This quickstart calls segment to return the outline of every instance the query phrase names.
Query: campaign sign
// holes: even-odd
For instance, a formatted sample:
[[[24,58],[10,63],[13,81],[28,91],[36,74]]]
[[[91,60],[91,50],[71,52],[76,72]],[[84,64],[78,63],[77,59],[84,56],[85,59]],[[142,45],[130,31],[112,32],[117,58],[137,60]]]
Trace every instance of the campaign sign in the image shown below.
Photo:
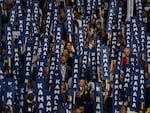
[[[131,90],[131,97],[130,106],[130,110],[133,111],[137,112],[138,110],[139,105],[138,107],[139,103],[139,79],[140,73],[139,72],[139,68],[137,65],[135,68],[132,77],[133,75],[132,79],[133,77],[132,82],[131,86],[132,84],[131,88],[132,86]]]
[[[128,21],[124,24],[126,25],[125,30],[125,35],[126,47],[130,48],[131,46],[131,42],[130,44],[131,40],[131,34],[132,36],[131,27],[131,22]]]
[[[78,83],[79,79],[78,81],[80,70],[80,58],[79,60],[80,57],[79,56],[75,56],[74,59],[73,68],[72,72],[73,70],[72,75],[72,89],[74,89],[76,91],[78,88]]]
[[[96,0],[97,8],[100,8],[102,5],[102,0]]]
[[[45,91],[45,109],[46,113],[52,113],[52,109],[53,107],[52,102],[52,97],[53,99],[52,94],[52,93],[46,90]]]
[[[96,48],[94,48],[90,50],[90,55],[91,53],[90,57],[91,61],[91,80],[96,81],[98,81],[97,66],[96,57]]]
[[[25,59],[24,73],[25,80],[26,79],[28,79],[26,80],[31,79],[30,76],[31,78],[31,70],[32,60],[33,46],[33,41],[28,41],[26,45]]]
[[[0,0],[0,3],[4,3],[6,1],[4,0]]]
[[[141,22],[143,21],[143,13],[142,0],[135,0],[136,11],[137,13],[138,21]]]
[[[43,53],[42,57],[45,61],[46,63],[47,59],[49,49],[50,39],[50,37],[48,36],[43,36],[43,51],[42,55]]]
[[[41,58],[39,62],[37,75],[36,78],[36,82],[34,90],[34,92],[36,95],[36,112],[39,113],[45,113],[45,105],[44,107],[45,99],[45,95],[46,95],[44,91],[44,90],[46,87],[46,82],[44,74],[45,60]]]
[[[38,23],[37,23],[33,20],[31,20],[31,24],[32,22],[31,27],[31,32],[32,30],[31,34],[32,32],[31,36],[34,37],[34,35],[39,33],[38,27]]]
[[[121,5],[120,7],[119,5],[118,10],[117,23],[117,29],[120,30],[122,29],[122,11],[123,9]]]
[[[53,102],[52,100],[53,106],[53,112],[57,112],[59,104],[60,106],[61,104],[61,84],[62,80],[60,72],[57,68],[55,71],[55,74],[53,80],[52,93],[53,91]],[[57,63],[56,65],[58,65]]]
[[[84,6],[84,0],[76,0],[76,4],[78,8],[79,7]]]
[[[136,56],[131,54],[129,57],[129,64],[132,64],[130,65],[135,66],[137,62],[136,61]],[[134,67],[133,66],[133,68],[134,68]]]
[[[58,21],[58,7],[56,7],[55,6],[54,11],[53,24],[53,34],[55,34],[56,28]]]
[[[83,29],[85,36],[87,33],[87,27],[88,23],[86,19],[84,18],[82,18],[82,25],[81,25]]]
[[[34,1],[33,4],[33,15],[34,21],[38,23],[39,17],[39,1]]]
[[[56,32],[55,35],[54,48],[54,52],[56,53],[57,57],[56,61],[59,62],[60,61],[60,57],[61,53],[60,55],[61,51],[61,45],[62,31],[62,26],[61,25],[57,25],[55,32]]]
[[[147,34],[146,49],[146,60],[149,65],[150,63],[150,34]]]
[[[49,2],[48,6],[47,10],[48,8],[46,16],[46,24],[44,30],[44,34],[49,36],[51,30],[51,32],[53,31],[49,28],[51,28],[52,18],[52,4],[53,3]]]
[[[6,43],[6,53],[7,57],[12,57],[14,53],[13,52],[13,47],[12,34],[12,28],[10,24],[6,24],[5,27]]]
[[[94,93],[95,97],[94,101],[95,99],[94,104],[94,113],[103,113],[103,99],[102,88],[102,84],[100,82],[96,82],[95,85],[95,90]]]
[[[66,12],[67,26],[67,34],[69,35],[73,35],[73,26],[72,13],[72,8],[70,7],[66,7]]]
[[[25,109],[25,102],[24,104],[26,94],[25,87],[26,89],[26,84],[24,83],[19,83],[18,87],[19,85],[19,113],[26,113],[23,111],[25,111],[24,107]]]
[[[139,30],[140,34],[139,32],[140,37],[139,35],[140,39],[141,46],[140,51],[141,53],[145,53],[146,51],[146,42],[145,44],[146,40],[146,29],[144,23],[143,23],[139,25]]]
[[[117,70],[121,70],[122,68],[122,60],[123,50],[121,49],[119,49],[118,54],[117,65],[116,69],[117,67]]]
[[[4,79],[4,67],[3,69],[4,65],[3,67],[3,62],[0,62],[0,80]]]
[[[48,86],[50,89],[51,84],[52,86],[54,74],[55,73],[56,61],[56,54],[51,54],[50,59],[51,63],[50,61],[49,71],[48,82]]]
[[[71,112],[73,109],[73,105],[72,104],[73,100],[74,90],[70,89],[67,91],[68,100],[67,101],[68,105],[66,109],[65,108],[66,112],[71,113],[73,112]]]
[[[13,28],[14,24],[16,17],[16,8],[12,8],[10,13],[10,17],[9,22],[12,26]]]
[[[79,27],[78,30],[78,36],[77,49],[77,55],[80,55],[78,56],[83,55],[84,41],[85,41],[84,38],[83,28]]]
[[[100,66],[101,62],[100,61],[100,57],[101,53],[100,55],[101,49],[101,41],[100,36],[97,36],[96,39],[96,56],[97,66]]]
[[[109,75],[110,71],[109,68],[110,70],[109,66],[110,67],[109,61],[108,50],[108,46],[102,46],[101,49],[101,60],[102,72],[102,76],[103,80],[109,80],[110,78],[110,73]]]
[[[19,46],[14,46],[14,61],[12,65],[13,65],[12,70],[12,71],[14,82],[15,87],[14,85],[15,89],[15,95],[17,102],[19,99],[19,95],[18,82],[20,71],[20,61],[19,52],[20,54],[19,50]]]
[[[23,16],[22,11],[22,1],[20,0],[16,0],[16,5],[15,3],[16,9],[17,13],[16,11],[17,17],[18,18]]]
[[[95,10],[97,7],[97,0],[93,0],[92,3],[92,11],[96,11]]]
[[[5,88],[5,89],[3,93],[4,93],[4,103],[7,105],[11,105],[13,107],[14,106],[15,98],[15,91],[14,87],[10,86],[9,87],[6,83]]]
[[[81,68],[81,73],[80,77],[85,77],[85,72],[87,68],[88,63],[89,49],[88,48],[84,48],[82,58],[81,65],[82,63]]]
[[[131,27],[133,35],[132,33],[133,37],[133,39],[136,39],[137,43],[137,44],[141,45],[140,44],[139,38],[140,40],[139,35],[139,30],[137,22],[138,24],[138,22],[136,17],[132,17],[131,20]],[[132,42],[132,39],[131,40]]]
[[[114,8],[115,6],[114,1],[110,1],[108,15],[107,28],[107,32],[111,32],[112,30],[112,29],[114,18],[115,13]]]
[[[140,49],[139,45],[138,45],[136,40],[133,36],[133,40],[131,42],[132,46],[131,47],[132,55],[136,56],[135,57],[135,65],[139,65],[140,63],[140,57],[139,52],[140,54],[139,50],[140,52],[139,48]]]
[[[35,92],[36,96],[36,112],[39,113],[45,113],[45,108],[44,104],[45,102],[44,97],[45,99],[44,89],[45,89],[44,85],[43,85],[45,81],[44,82],[43,78],[38,79],[37,77],[36,82],[36,92],[35,90],[36,94]]]
[[[25,33],[26,37],[29,37],[30,35],[30,30],[31,22],[31,18],[32,12],[31,7],[27,7],[26,12],[26,20],[25,29]]]
[[[117,30],[113,30],[112,33],[111,44],[110,55],[110,59],[115,60],[117,57],[116,51],[117,41],[118,31]]]
[[[112,105],[113,103],[113,108],[114,110],[118,110],[119,106],[119,102],[120,98],[119,100],[120,88],[120,81],[119,83],[120,78],[120,74],[119,70],[115,70],[114,80],[114,84],[113,95],[113,100]]]
[[[145,100],[145,68],[144,67],[140,67],[140,71],[139,80],[139,90],[140,88],[139,93],[139,102],[143,102],[144,104]]]
[[[131,78],[133,70],[132,66],[130,64],[126,64],[124,70],[124,74],[123,87],[123,92],[125,92],[124,95],[125,97],[124,98],[126,102],[128,98],[127,97],[129,96],[130,86]]]
[[[25,29],[25,17],[19,17],[18,20],[19,28],[18,29],[21,33],[21,35],[24,35]]]
[[[87,0],[86,3],[85,7],[86,5],[86,15],[91,16],[92,12],[92,0]]]
[[[40,38],[40,34],[38,33],[39,34],[35,34],[34,37],[34,41],[33,52],[33,56],[36,56],[38,51],[39,41]]]

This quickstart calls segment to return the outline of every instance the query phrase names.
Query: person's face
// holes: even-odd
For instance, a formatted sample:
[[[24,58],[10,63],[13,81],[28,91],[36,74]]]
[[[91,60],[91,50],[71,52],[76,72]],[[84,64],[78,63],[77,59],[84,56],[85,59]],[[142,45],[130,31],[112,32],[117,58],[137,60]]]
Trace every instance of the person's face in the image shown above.
[[[85,80],[81,79],[79,83],[80,88],[81,87],[85,87]]]
[[[127,113],[126,107],[124,106],[122,106],[120,112],[118,113]]]
[[[61,63],[64,64],[66,63],[66,59],[63,55],[61,58]]]
[[[130,50],[131,49],[127,48],[124,50],[125,55],[128,56],[130,55]]]
[[[76,109],[74,113],[81,113],[81,110],[80,109]]]
[[[71,50],[72,47],[71,43],[67,43],[67,49],[70,50]]]
[[[63,52],[63,56],[68,56],[68,50],[64,50]]]

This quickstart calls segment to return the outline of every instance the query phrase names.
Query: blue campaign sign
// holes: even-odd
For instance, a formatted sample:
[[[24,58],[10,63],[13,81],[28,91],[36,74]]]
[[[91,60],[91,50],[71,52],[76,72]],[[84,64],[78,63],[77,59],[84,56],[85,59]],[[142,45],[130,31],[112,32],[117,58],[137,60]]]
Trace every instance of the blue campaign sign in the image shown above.
[[[145,44],[146,40],[146,30],[145,25],[146,24],[142,23],[137,26],[139,26],[139,30],[140,40],[141,46],[140,51],[141,53],[145,53],[146,51],[146,42]]]
[[[147,34],[147,36],[146,40],[147,38],[146,43],[146,60],[149,65],[150,63],[150,34]]]
[[[100,66],[101,62],[100,61],[100,57],[101,45],[102,41],[101,43],[101,38],[102,37],[98,36],[96,38],[96,54],[97,58],[96,56],[97,64],[97,66]]]
[[[4,93],[3,91],[4,97],[4,102],[7,106],[8,105],[14,106],[15,98],[15,91],[14,87],[6,85],[5,88]]]
[[[6,43],[6,54],[8,57],[12,57],[13,55],[13,45],[12,32],[12,26],[10,24],[6,24],[5,27]]]
[[[108,46],[102,46],[101,49],[101,60],[102,74],[102,79],[105,80],[109,80],[110,78],[110,69],[109,71],[110,67],[109,69],[110,66],[109,61],[108,50]]]
[[[91,80],[96,81],[98,81],[97,66],[96,55],[96,48],[94,48],[90,50],[90,55],[91,53],[90,57],[91,61]]]
[[[88,59],[89,57],[88,58],[89,54],[89,49],[88,48],[84,48],[82,58],[81,65],[82,63],[81,68],[81,73],[80,77],[85,77],[85,72],[86,72],[89,61]]]
[[[145,83],[146,85],[145,78],[145,68],[144,67],[140,67],[140,71],[139,80],[139,102],[143,102],[144,104],[145,100]]]
[[[10,15],[9,24],[11,24],[13,29],[14,25],[16,18],[16,8],[12,8],[10,12]]]
[[[53,106],[53,110],[55,113],[58,109],[58,106],[61,105],[61,86],[62,78],[59,70],[55,70],[55,74],[53,80],[52,90],[53,94],[53,101],[52,102]]]
[[[117,19],[117,30],[121,30],[122,28],[122,15],[123,9],[121,5],[118,7],[118,11],[116,12],[118,12]]]
[[[48,53],[50,41],[50,37],[48,36],[43,36],[43,50],[42,55],[43,53],[42,57],[45,61],[46,63],[47,59]]]
[[[36,56],[38,52],[39,42],[40,38],[40,34],[38,33],[39,34],[34,34],[34,41],[33,52],[33,56]]]
[[[46,96],[45,91],[46,87],[46,83],[44,75],[44,70],[43,66],[44,68],[43,64],[44,66],[43,62],[44,63],[42,59],[39,64],[38,72],[36,78],[34,90],[34,94],[36,95],[36,112],[39,113],[45,113],[45,109],[46,111],[45,106],[46,108],[45,103],[45,94]]]
[[[58,7],[56,7],[55,6],[54,11],[53,24],[53,32],[51,33],[55,34],[56,27],[58,23]]]
[[[117,57],[116,51],[117,43],[118,30],[112,30],[112,34],[111,43],[110,55],[110,59],[111,59],[115,60]]]
[[[108,1],[110,2],[109,5],[108,18],[107,25],[107,29],[106,27],[107,32],[111,32],[112,30],[113,25],[115,18],[114,19],[115,15],[115,5],[114,1]]]
[[[0,3],[4,3],[6,1],[4,0],[0,0]]]
[[[25,34],[25,17],[19,17],[18,20],[19,26],[18,30],[20,31],[22,36]]]
[[[28,41],[26,45],[25,59],[24,73],[24,78],[28,80],[28,79],[32,79],[30,78],[31,76],[31,71],[32,61],[33,47],[33,41]]]
[[[122,62],[123,50],[121,49],[119,49],[118,54],[117,65],[116,69],[117,67],[117,70],[121,70],[122,68]]]
[[[124,24],[126,25],[125,30],[125,35],[126,47],[130,48],[131,46],[131,42],[130,44],[131,40],[131,34],[132,36],[131,27],[131,22],[128,21]]]
[[[131,93],[131,97],[130,106],[130,110],[133,111],[137,112],[139,107],[138,104],[139,106],[139,83],[140,69],[138,66],[136,66],[133,73],[132,77],[132,81],[131,86],[132,84]]]
[[[77,90],[78,88],[78,84],[80,71],[80,58],[79,60],[80,57],[79,56],[75,56],[74,59],[73,67],[72,74],[72,89]]]
[[[33,4],[33,15],[34,17],[33,18],[36,23],[38,23],[39,19],[39,1],[34,1]]]
[[[3,69],[4,65],[3,62],[0,62],[0,80],[4,79],[4,67]]]
[[[118,69],[116,69],[115,72],[114,79],[114,83],[113,96],[113,103],[112,101],[113,108],[114,110],[118,110],[119,106],[119,102],[120,98],[119,96],[120,92],[120,81],[119,83],[120,77],[120,73]]]
[[[141,22],[143,21],[143,5],[142,0],[136,0],[135,3],[137,16],[138,21]]]
[[[72,8],[70,7],[66,7],[66,12],[67,26],[67,34],[69,35],[73,35],[73,25],[72,12]]]
[[[26,88],[26,84],[24,83],[19,83],[18,87],[19,85],[19,113],[24,113],[25,109],[24,110],[25,106],[25,103],[24,102],[26,94],[26,90],[25,92]]]
[[[53,109],[52,101],[52,97],[53,99],[52,94],[50,91],[46,90],[45,91],[44,95],[45,93],[45,112],[48,113],[52,113],[53,112],[52,107]]]
[[[122,89],[123,87],[123,92],[127,92],[125,94],[125,102],[128,98],[126,97],[129,96],[130,89],[131,77],[132,76],[133,68],[130,64],[126,64],[124,70],[124,77],[123,84]]]
[[[85,8],[86,14],[87,16],[91,16],[92,12],[92,0],[86,0],[85,6],[87,7],[85,7],[86,9]]]
[[[48,86],[49,88],[52,84],[53,82],[54,72],[55,74],[56,62],[56,54],[51,54],[50,59],[51,62],[50,63],[49,71],[48,80]]]
[[[103,113],[103,99],[102,88],[102,84],[100,82],[96,82],[95,85],[94,96],[95,94],[94,105],[94,113]]]
[[[85,41],[84,38],[85,35],[82,27],[79,27],[78,30],[78,35],[77,33],[78,38],[77,47],[77,55],[80,55],[78,56],[83,55],[83,50]]]
[[[141,45],[140,44],[140,40],[139,42],[140,37],[139,39],[139,33],[138,22],[136,17],[132,17],[131,19],[131,23],[132,35],[131,41],[135,39],[137,42],[137,44]]]

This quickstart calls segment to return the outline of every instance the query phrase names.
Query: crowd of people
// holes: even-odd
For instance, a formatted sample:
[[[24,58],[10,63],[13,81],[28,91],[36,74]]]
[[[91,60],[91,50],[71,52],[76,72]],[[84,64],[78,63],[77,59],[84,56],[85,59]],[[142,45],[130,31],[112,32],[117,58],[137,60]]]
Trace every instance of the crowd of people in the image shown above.
[[[78,48],[77,49],[78,37],[78,28],[83,27],[82,20],[85,16],[86,12],[84,4],[82,7],[77,6],[77,1],[81,1],[79,0],[56,0],[55,5],[59,8],[58,17],[58,24],[63,26],[61,42],[60,59],[60,71],[62,80],[61,85],[61,105],[58,106],[58,113],[65,113],[65,107],[68,103],[68,96],[67,92],[72,89],[72,81],[74,65],[74,58],[77,54]],[[110,67],[109,69],[110,79],[105,81],[102,77],[102,69],[103,65],[97,67],[97,80],[93,82],[92,77],[90,63],[87,67],[86,71],[84,72],[85,76],[81,77],[79,76],[78,84],[78,88],[73,96],[76,98],[72,102],[72,113],[94,113],[95,91],[95,82],[99,82],[102,83],[103,107],[103,113],[112,113],[113,109],[113,99],[114,81],[114,77],[117,66],[117,58],[110,61]],[[108,52],[111,48],[111,41],[112,37],[107,31],[107,25],[109,13],[110,4],[110,0],[102,0],[101,8],[95,8],[92,12],[90,16],[90,20],[87,24],[86,29],[86,35],[84,41],[84,48],[88,48],[90,50],[97,47],[96,42],[98,35],[100,38],[102,46],[108,46]],[[18,83],[26,83],[26,92],[24,102],[25,109],[24,113],[36,113],[36,94],[34,94],[34,90],[36,82],[36,78],[38,71],[38,66],[36,63],[38,62],[42,55],[38,55],[33,56],[30,77],[27,81],[24,78],[25,57],[26,49],[26,42],[20,46],[20,51],[19,55],[20,59],[20,63],[18,79]],[[1,81],[5,78],[13,78],[13,63],[14,57],[8,58],[6,54],[6,31],[5,26],[10,20],[10,13],[12,8],[15,7],[15,0],[6,0],[5,2],[0,4],[1,8],[1,23],[0,54],[0,60],[1,68],[3,68],[3,74],[4,78],[0,76]],[[132,53],[131,48],[126,47],[126,40],[125,36],[127,8],[127,0],[118,0],[118,4],[122,6],[122,20],[121,25],[122,29],[117,35],[116,53],[118,57],[119,49],[123,50],[122,60],[121,71],[119,79],[120,84],[123,84],[124,80],[124,69],[127,63],[129,65],[129,57]],[[149,94],[150,96],[149,67],[145,57],[141,57],[140,67],[142,65],[145,69],[145,103],[139,103],[137,113],[145,113],[145,112],[149,113],[147,109],[150,107],[150,101]],[[40,0],[39,3],[38,28],[38,32],[40,35],[39,44],[38,42],[39,47],[42,45],[43,37],[45,33],[46,20],[47,16],[47,5],[54,0]],[[55,33],[51,32],[49,33],[50,41],[46,63],[44,69],[44,74],[45,82],[48,82],[49,78],[50,67],[51,61],[51,56],[55,51]],[[118,98],[121,97],[119,108],[117,109],[118,113],[132,113],[129,108],[130,104],[130,95],[127,100],[123,100],[126,92],[121,92],[118,94]],[[143,0],[143,13],[142,11],[143,21],[146,29],[145,33],[150,33],[150,10],[145,10],[144,7],[147,2]],[[72,16],[73,34],[68,35],[66,13],[66,6],[70,6],[72,10]],[[8,111],[8,113],[19,113],[19,105],[12,106],[14,103],[12,105],[8,105],[2,101],[3,104],[0,103],[1,106],[0,111]],[[26,5],[28,0],[21,0],[22,6],[22,14],[26,16]],[[12,40],[13,41],[13,45],[17,45],[17,38]],[[19,23],[16,21],[14,25],[17,29]],[[29,40],[35,40],[31,36]],[[80,65],[82,65],[82,59],[80,59]],[[89,63],[91,60],[89,57],[88,59]],[[136,15],[135,11],[133,16],[137,16]],[[81,0],[83,2],[86,2],[86,0]],[[45,87],[45,89],[50,90]]]

